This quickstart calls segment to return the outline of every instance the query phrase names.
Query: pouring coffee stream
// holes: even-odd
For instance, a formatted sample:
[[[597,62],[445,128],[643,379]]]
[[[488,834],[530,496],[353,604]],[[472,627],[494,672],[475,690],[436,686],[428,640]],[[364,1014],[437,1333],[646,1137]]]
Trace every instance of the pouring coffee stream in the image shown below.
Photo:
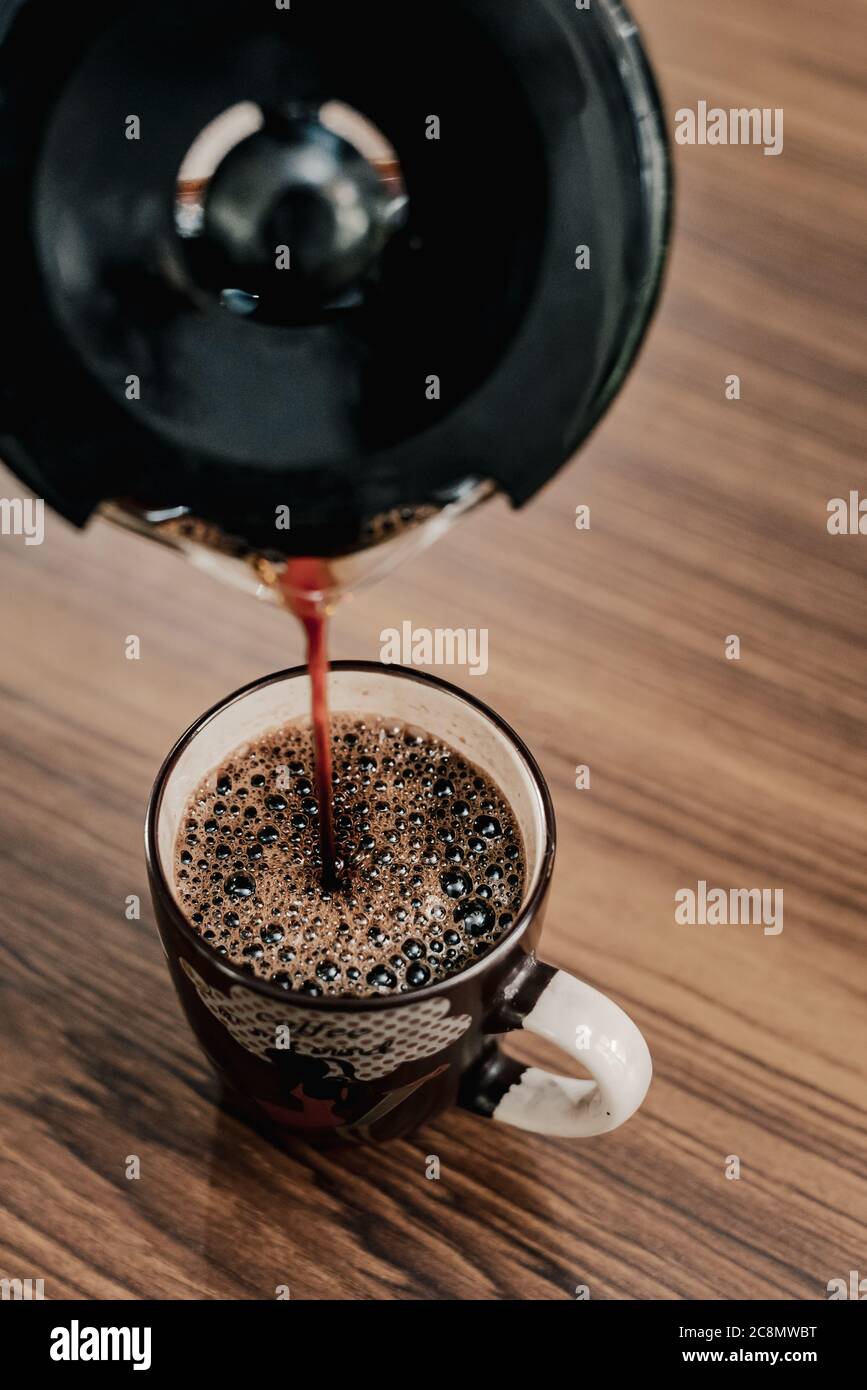
[[[328,650],[328,595],[334,590],[334,578],[327,564],[314,558],[301,558],[287,563],[281,583],[286,602],[304,627],[307,641],[307,661],[311,685],[311,705],[314,740],[314,769],[320,824],[323,887],[331,891],[337,887],[340,865],[336,855],[332,785],[332,751],[327,682],[329,665]]]

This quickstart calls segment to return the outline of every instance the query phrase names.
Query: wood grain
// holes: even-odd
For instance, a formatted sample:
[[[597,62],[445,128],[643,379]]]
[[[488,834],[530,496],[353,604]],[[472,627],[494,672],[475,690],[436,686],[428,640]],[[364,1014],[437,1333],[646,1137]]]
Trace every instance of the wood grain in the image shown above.
[[[862,4],[838,0],[832,18],[807,0],[732,0],[726,5],[635,3],[662,78],[667,112],[698,103],[784,107],[787,145],[777,160],[745,148],[680,148],[678,229],[665,301],[637,374],[582,456],[521,516],[492,503],[394,581],[357,596],[333,625],[336,656],[378,657],[380,629],[400,624],[490,629],[490,674],[465,682],[524,733],[551,781],[562,844],[544,952],[623,1002],[649,1037],[657,1072],[644,1112],[620,1132],[582,1145],[529,1137],[454,1111],[407,1143],[282,1156],[216,1105],[216,1084],[180,1016],[149,916],[141,844],[142,811],[154,772],[176,733],[230,688],[301,658],[301,636],[283,615],[213,586],[168,555],[99,524],[79,536],[51,517],[42,548],[0,538],[3,673],[0,682],[0,1048],[0,1276],[44,1278],[47,1297],[269,1298],[285,1282],[296,1299],[570,1299],[580,1283],[599,1299],[824,1298],[828,1279],[867,1269],[865,1153],[867,826],[867,539],[826,534],[827,500],[867,486],[863,458],[865,376]],[[783,888],[786,928],[774,938],[753,927],[677,927],[673,894],[701,879],[723,887]],[[742,400],[725,401],[724,378],[742,376]],[[592,507],[592,530],[575,532],[577,504]],[[574,790],[576,764],[591,766],[591,790]],[[125,920],[128,894],[142,897],[142,921]],[[141,637],[142,660],[125,660],[126,635]],[[441,1157],[442,1180],[425,1180],[426,1155]],[[741,637],[741,661],[724,659],[729,634]],[[726,1156],[740,1156],[741,1180],[725,1180]],[[141,1179],[126,1180],[125,1159],[140,1156]]]

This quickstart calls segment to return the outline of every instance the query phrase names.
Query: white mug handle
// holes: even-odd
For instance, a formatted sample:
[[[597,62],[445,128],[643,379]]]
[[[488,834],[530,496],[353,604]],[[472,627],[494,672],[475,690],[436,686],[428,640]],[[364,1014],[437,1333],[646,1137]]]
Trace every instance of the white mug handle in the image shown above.
[[[496,1048],[467,1076],[460,1100],[466,1108],[521,1129],[551,1136],[585,1138],[615,1130],[634,1114],[644,1100],[651,1081],[652,1065],[648,1047],[638,1027],[618,1005],[594,988],[562,970],[555,970],[531,959],[532,972],[522,969],[519,982],[507,994],[507,1026],[517,1026],[551,1041],[586,1067],[593,1079],[582,1080],[554,1074],[509,1059]],[[538,981],[541,974],[546,982],[532,1001],[527,999],[528,973]]]

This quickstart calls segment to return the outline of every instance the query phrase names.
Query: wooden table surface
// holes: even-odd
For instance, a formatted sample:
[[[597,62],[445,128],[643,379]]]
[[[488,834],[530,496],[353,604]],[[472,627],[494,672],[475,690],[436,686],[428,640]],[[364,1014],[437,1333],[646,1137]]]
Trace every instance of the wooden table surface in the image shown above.
[[[333,627],[335,656],[377,658],[384,626],[488,627],[491,671],[478,681],[449,670],[523,732],[551,781],[561,849],[543,954],[614,995],[647,1032],[656,1076],[643,1112],[618,1133],[580,1144],[533,1137],[453,1111],[406,1143],[284,1156],[216,1106],[217,1085],[180,1015],[151,920],[142,855],[142,812],[154,772],[177,732],[231,688],[302,657],[300,634],[284,615],[217,586],[157,549],[98,524],[79,536],[51,517],[43,547],[0,538],[3,676],[0,685],[0,1045],[0,1276],[44,1278],[48,1298],[271,1298],[282,1283],[299,1299],[571,1299],[581,1284],[597,1299],[824,1298],[829,1279],[867,1272],[865,1157],[867,822],[867,538],[827,534],[827,500],[867,486],[864,464],[865,288],[861,0],[837,0],[831,17],[808,0],[642,1],[635,6],[660,71],[667,112],[698,103],[785,108],[785,153],[774,160],[755,148],[680,148],[678,232],[663,309],[629,388],[581,456],[522,516],[497,502],[477,512],[436,549],[342,609]],[[711,886],[782,888],[785,930],[775,937],[754,926],[678,926],[673,895],[703,879]],[[742,377],[741,401],[725,400],[727,375]],[[591,789],[575,790],[575,765],[590,765]],[[142,920],[125,919],[127,895],[141,895]],[[577,505],[591,507],[591,531],[575,531]],[[141,661],[124,659],[127,635],[141,637]],[[440,1182],[424,1177],[429,1154],[441,1158]],[[728,636],[740,637],[741,660],[725,659]],[[126,1179],[127,1156],[140,1157],[140,1179]],[[740,1180],[725,1178],[728,1156],[740,1158]]]

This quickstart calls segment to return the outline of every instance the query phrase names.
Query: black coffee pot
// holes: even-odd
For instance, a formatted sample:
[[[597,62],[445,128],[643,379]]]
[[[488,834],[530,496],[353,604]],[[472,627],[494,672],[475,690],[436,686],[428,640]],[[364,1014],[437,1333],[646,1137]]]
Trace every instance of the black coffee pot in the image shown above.
[[[571,457],[616,394],[635,356],[658,294],[670,228],[671,176],[659,99],[635,26],[618,0],[438,0],[436,5],[335,0],[85,0],[6,0],[0,6],[0,217],[6,364],[0,375],[0,455],[31,489],[77,526],[101,512],[215,563],[242,561],[258,584],[292,555],[359,556],[389,541],[396,550],[431,538],[465,508],[498,489],[521,506]]]

